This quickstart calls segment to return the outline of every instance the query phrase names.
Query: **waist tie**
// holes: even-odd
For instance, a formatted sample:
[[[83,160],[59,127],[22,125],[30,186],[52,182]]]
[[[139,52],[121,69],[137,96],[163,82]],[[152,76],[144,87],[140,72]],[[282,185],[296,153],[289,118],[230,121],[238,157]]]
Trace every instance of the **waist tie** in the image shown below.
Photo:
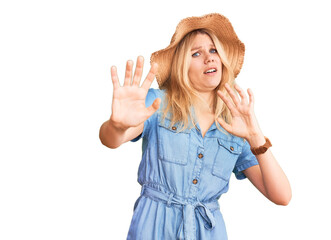
[[[142,189],[141,196],[145,196],[157,201],[163,200],[162,201],[166,202],[168,208],[172,204],[182,205],[183,219],[177,232],[177,239],[194,240],[196,240],[196,225],[195,220],[196,208],[200,216],[201,216],[205,223],[204,225],[207,230],[212,230],[215,226],[215,220],[213,215],[211,211],[214,210],[219,209],[219,205],[217,200],[212,202],[204,203],[199,202],[201,201],[190,202],[171,193],[167,194],[159,191],[159,190],[148,187],[145,185]]]

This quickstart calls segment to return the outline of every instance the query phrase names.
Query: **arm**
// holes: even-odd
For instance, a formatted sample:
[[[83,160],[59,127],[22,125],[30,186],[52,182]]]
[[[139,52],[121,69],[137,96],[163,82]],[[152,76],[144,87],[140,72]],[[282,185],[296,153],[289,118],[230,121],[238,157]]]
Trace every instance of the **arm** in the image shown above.
[[[250,89],[248,89],[249,99],[249,103],[242,89],[237,84],[235,87],[241,97],[241,101],[227,83],[225,87],[233,102],[232,102],[219,90],[218,94],[230,110],[233,118],[231,124],[227,124],[223,119],[218,118],[218,122],[229,132],[237,136],[245,138],[252,147],[257,147],[263,145],[265,142],[264,136],[261,131],[254,113],[254,98]],[[242,171],[245,175],[259,191],[271,201],[280,205],[287,205],[289,202],[292,196],[290,184],[286,176],[269,149],[264,154],[256,155],[259,165],[253,166]]]
[[[276,204],[281,205],[287,205],[290,201],[292,196],[291,189],[289,182],[285,174],[273,155],[270,148],[263,154],[256,155],[259,165],[254,166],[247,169],[243,171],[245,175],[260,192],[265,195],[268,199]],[[259,133],[249,138],[248,143],[253,147],[257,147],[263,145],[265,141],[263,134]]]
[[[133,65],[132,61],[128,61],[126,67],[126,71],[124,83],[122,87],[120,86],[117,74],[116,67],[111,67],[111,74],[113,85],[113,90],[112,113],[110,119],[103,123],[100,128],[99,135],[100,141],[106,146],[110,148],[117,148],[122,144],[138,136],[143,130],[145,121],[159,108],[160,102],[160,98],[155,99],[152,105],[146,108],[145,103],[146,96],[154,78],[157,68],[156,64],[152,65],[151,69],[141,87],[140,85],[139,87],[142,74],[143,64],[143,58],[138,56],[137,64],[133,79],[132,78],[132,71]]]
[[[121,128],[116,127],[116,123],[115,123],[110,119],[105,122],[104,122],[100,128],[99,137],[102,144],[110,148],[116,148],[123,144],[124,143],[129,141],[133,139],[142,133],[144,125],[144,123],[143,123],[136,127],[131,127],[125,130],[119,129]]]

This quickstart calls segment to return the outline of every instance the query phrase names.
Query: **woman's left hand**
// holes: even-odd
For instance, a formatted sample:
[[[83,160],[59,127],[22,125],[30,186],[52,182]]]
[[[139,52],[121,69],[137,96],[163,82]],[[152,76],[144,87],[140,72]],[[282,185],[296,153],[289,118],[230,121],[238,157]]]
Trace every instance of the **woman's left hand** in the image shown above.
[[[220,91],[217,92],[218,96],[222,99],[229,109],[231,113],[232,117],[232,123],[230,124],[226,123],[221,117],[217,119],[219,123],[224,129],[230,133],[239,137],[245,138],[247,140],[252,137],[262,133],[258,124],[254,111],[254,97],[251,88],[247,90],[249,97],[249,102],[246,95],[242,89],[235,83],[235,88],[238,92],[241,98],[241,101],[236,93],[231,89],[228,83],[226,83],[225,87],[233,102],[230,101],[228,97],[227,97]]]

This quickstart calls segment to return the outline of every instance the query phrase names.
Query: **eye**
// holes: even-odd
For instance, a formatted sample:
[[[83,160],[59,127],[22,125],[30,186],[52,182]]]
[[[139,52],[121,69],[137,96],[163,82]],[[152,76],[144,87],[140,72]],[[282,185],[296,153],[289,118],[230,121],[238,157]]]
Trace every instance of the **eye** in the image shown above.
[[[201,55],[199,54],[201,53],[197,52],[193,54],[192,53],[192,57],[197,57]]]
[[[212,53],[217,53],[217,49],[214,49],[214,48],[209,51]]]

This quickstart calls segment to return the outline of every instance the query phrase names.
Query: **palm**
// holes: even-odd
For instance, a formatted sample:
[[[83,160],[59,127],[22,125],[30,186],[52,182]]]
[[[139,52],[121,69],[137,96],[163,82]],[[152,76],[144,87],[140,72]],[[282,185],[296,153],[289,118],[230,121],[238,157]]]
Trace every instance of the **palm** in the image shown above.
[[[126,68],[126,72],[125,76],[124,85],[120,86],[117,75],[116,68],[112,66],[112,79],[114,87],[113,93],[112,112],[111,120],[118,124],[122,128],[127,129],[125,128],[133,127],[137,126],[142,123],[151,115],[156,111],[158,106],[159,100],[156,100],[155,104],[148,108],[145,107],[145,99],[149,88],[154,78],[157,66],[153,65],[142,86],[139,86],[141,78],[143,65],[143,60],[141,56],[137,61],[136,70],[132,81],[132,62],[128,61]]]
[[[254,98],[251,90],[248,90],[249,98],[249,103],[246,96],[241,88],[237,85],[234,85],[238,91],[241,98],[241,102],[238,97],[230,87],[226,83],[226,89],[231,97],[233,101],[232,103],[224,94],[219,91],[218,94],[230,110],[232,116],[232,120],[231,124],[227,124],[224,120],[219,118],[218,121],[227,131],[235,135],[240,137],[247,138],[251,134],[258,131],[259,129],[258,123],[254,113]]]
[[[147,115],[147,110],[145,106],[145,98],[147,94],[147,90],[136,87],[123,87],[114,91],[112,107],[113,120],[117,122],[121,122],[124,126],[136,126],[145,120],[145,116]]]
[[[232,133],[237,136],[243,136],[247,135],[246,125],[247,125],[245,120],[240,116],[234,116],[233,115],[232,120],[230,127]]]

